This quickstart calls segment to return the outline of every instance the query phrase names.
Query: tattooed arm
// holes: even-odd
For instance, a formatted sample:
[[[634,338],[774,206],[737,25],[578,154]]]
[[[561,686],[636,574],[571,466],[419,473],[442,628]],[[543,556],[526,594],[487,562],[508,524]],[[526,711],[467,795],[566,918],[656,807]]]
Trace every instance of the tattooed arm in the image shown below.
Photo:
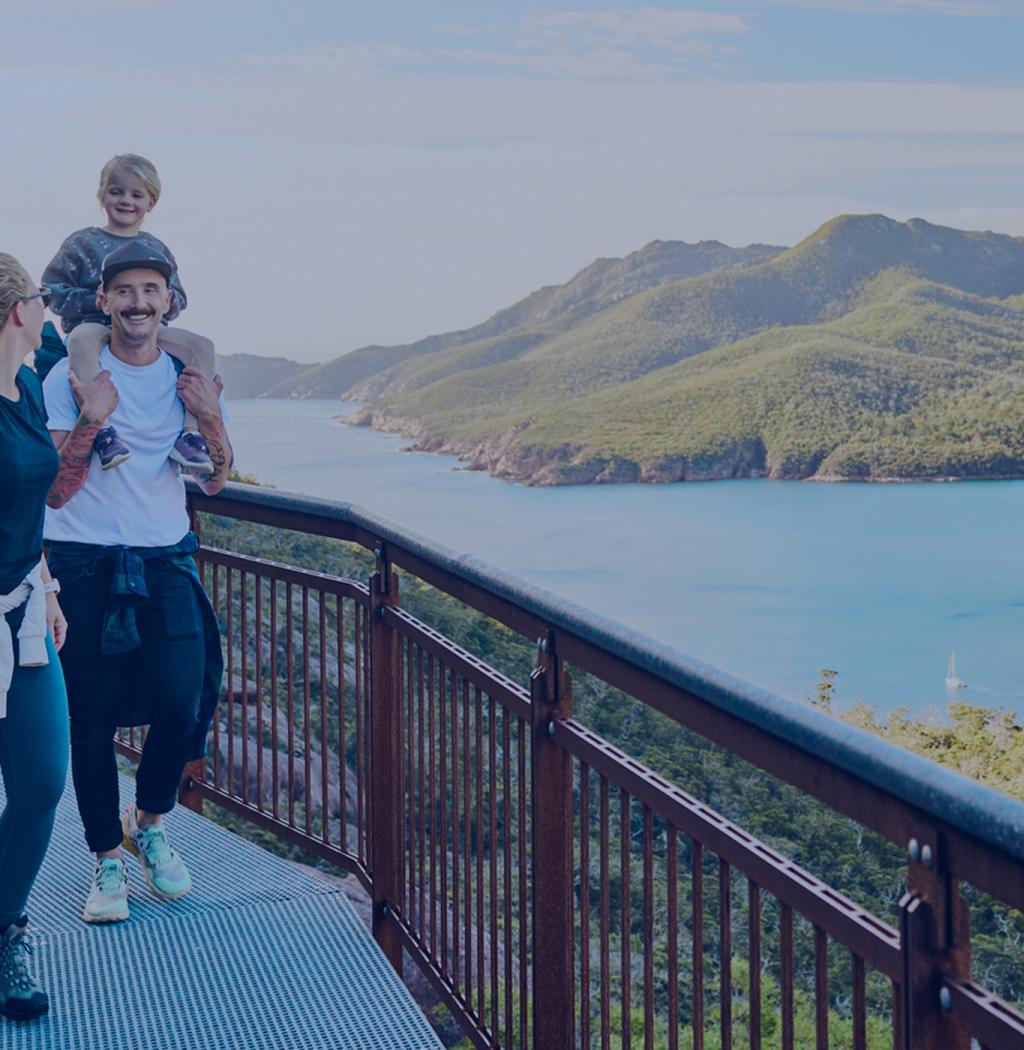
[[[63,507],[83,485],[88,473],[93,450],[93,442],[100,429],[99,423],[92,423],[81,416],[72,431],[50,431],[59,454],[60,466],[46,498],[46,505],[56,510]]]
[[[59,454],[60,463],[57,475],[46,498],[46,505],[55,509],[63,507],[84,484],[90,467],[95,436],[117,404],[117,393],[108,372],[102,372],[94,379],[85,383],[80,382],[69,372],[68,379],[76,401],[80,407],[79,416],[71,431],[51,430],[50,433]]]
[[[218,416],[216,420],[208,422],[199,417],[199,429],[207,441],[214,470],[212,474],[203,475],[197,479],[200,487],[206,495],[215,495],[222,490],[227,481],[230,468],[233,462],[233,451],[228,438],[227,431],[222,419]]]
[[[233,459],[233,453],[220,410],[220,396],[223,385],[218,375],[211,380],[194,367],[189,365],[180,375],[178,381],[178,394],[184,404],[196,417],[200,433],[207,440],[214,469],[213,473],[200,476],[197,480],[203,492],[208,495],[215,495],[224,488]]]

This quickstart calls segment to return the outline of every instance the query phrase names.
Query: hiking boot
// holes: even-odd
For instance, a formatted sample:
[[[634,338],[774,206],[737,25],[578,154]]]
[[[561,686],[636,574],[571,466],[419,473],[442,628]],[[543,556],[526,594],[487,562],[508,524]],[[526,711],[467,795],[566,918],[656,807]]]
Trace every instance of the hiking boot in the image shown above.
[[[83,912],[83,917],[86,922],[98,924],[122,922],[129,918],[127,873],[124,861],[119,857],[98,857],[96,863],[92,884]]]
[[[104,471],[116,468],[131,457],[131,452],[119,437],[115,428],[110,425],[101,429],[97,434],[92,447],[99,457],[101,466]]]
[[[207,441],[201,434],[195,431],[185,431],[177,438],[173,447],[169,454],[169,458],[180,465],[183,472],[202,474],[212,474],[214,470]]]
[[[27,917],[23,917],[0,932],[0,1014],[14,1020],[30,1020],[45,1014],[49,1008],[48,996],[38,986],[28,970],[27,957],[31,949],[26,937]]]
[[[191,877],[185,864],[178,853],[171,847],[165,830],[162,825],[138,826],[135,806],[129,806],[125,812],[122,821],[124,847],[139,859],[147,882],[157,895],[168,900],[177,899],[187,894],[192,888]]]

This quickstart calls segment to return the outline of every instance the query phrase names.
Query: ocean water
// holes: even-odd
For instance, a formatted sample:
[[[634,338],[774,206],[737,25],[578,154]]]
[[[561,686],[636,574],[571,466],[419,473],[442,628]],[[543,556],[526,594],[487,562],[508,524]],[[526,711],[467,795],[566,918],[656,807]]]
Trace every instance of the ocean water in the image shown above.
[[[824,484],[751,480],[658,486],[635,485],[526,488],[465,470],[452,458],[403,451],[403,439],[335,422],[356,407],[335,401],[230,401],[230,427],[238,468],[282,489],[355,502],[460,551],[465,551],[682,650],[784,695],[800,699],[813,695],[823,667],[837,670],[836,701],[842,707],[862,700],[882,713],[904,706],[918,713],[943,712],[950,698],[943,681],[950,652],[955,649],[958,673],[968,684],[951,698],[1024,711],[1024,482],[882,485]]]

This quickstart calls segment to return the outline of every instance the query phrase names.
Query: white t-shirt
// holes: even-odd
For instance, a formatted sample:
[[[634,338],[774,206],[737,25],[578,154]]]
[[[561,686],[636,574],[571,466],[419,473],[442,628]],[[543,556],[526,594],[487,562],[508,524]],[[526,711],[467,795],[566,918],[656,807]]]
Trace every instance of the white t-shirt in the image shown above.
[[[184,425],[184,408],[176,393],[177,374],[171,359],[162,350],[158,359],[147,366],[132,366],[121,361],[105,346],[99,358],[101,369],[109,370],[120,399],[109,420],[133,455],[114,470],[103,471],[95,454],[83,486],[60,510],[46,509],[44,539],[82,542],[91,544],[154,547],[175,544],[189,531],[184,485],[176,464],[167,458]],[[64,359],[55,364],[42,385],[50,430],[71,431],[79,414],[68,380],[68,361]]]

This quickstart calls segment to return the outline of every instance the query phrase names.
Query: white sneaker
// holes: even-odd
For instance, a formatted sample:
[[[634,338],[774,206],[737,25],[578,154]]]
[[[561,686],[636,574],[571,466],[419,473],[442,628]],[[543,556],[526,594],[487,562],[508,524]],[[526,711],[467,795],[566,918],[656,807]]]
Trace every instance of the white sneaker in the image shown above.
[[[151,889],[160,897],[166,900],[177,900],[189,893],[192,887],[191,877],[184,861],[171,845],[163,825],[138,826],[136,806],[128,806],[122,818],[123,846],[140,860],[144,876]]]
[[[129,918],[127,874],[124,860],[118,857],[101,857],[97,859],[91,888],[83,912],[83,918],[90,923],[112,923],[125,921]]]

